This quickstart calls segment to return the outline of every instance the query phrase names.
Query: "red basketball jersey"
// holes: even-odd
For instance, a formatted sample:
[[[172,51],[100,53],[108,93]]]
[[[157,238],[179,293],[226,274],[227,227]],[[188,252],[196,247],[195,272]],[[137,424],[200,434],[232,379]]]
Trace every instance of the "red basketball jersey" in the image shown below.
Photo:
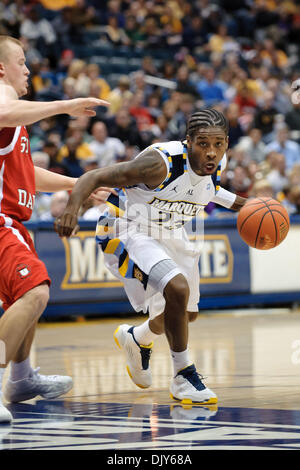
[[[34,167],[31,156],[29,138],[25,127],[19,126],[15,128],[3,128],[0,132],[0,225],[5,224],[5,217],[10,217],[19,221],[27,221],[31,216],[35,198],[35,180]]]

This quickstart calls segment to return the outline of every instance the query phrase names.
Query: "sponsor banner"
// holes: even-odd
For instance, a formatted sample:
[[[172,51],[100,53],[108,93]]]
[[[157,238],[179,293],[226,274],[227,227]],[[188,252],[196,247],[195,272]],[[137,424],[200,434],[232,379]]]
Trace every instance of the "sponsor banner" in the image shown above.
[[[45,263],[52,281],[51,294],[51,303],[71,302],[120,301],[126,300],[126,296],[121,282],[115,278],[105,266],[102,251],[95,241],[95,223],[81,223],[81,229],[75,237],[60,239],[53,230],[51,224],[39,224],[37,228],[32,227],[37,252],[39,256]],[[202,297],[214,295],[250,293],[250,278],[249,255],[248,247],[242,242],[236,230],[235,220],[225,221],[208,221],[205,225],[204,243],[202,244],[199,268],[201,277],[200,290]]]
[[[201,281],[199,286],[201,295],[200,308],[238,307],[258,303],[267,305],[276,302],[292,303],[300,300],[300,216],[294,216],[291,220],[291,227],[288,236],[279,247],[267,251],[251,249],[240,239],[236,227],[236,218],[224,219],[209,219],[205,220],[204,242],[199,244],[201,251],[199,266]],[[77,235],[68,239],[60,239],[53,229],[53,223],[26,223],[33,237],[38,255],[45,263],[52,281],[50,303],[44,315],[66,314],[83,312],[112,314],[116,311],[128,312],[132,311],[128,302],[122,283],[114,277],[104,264],[103,254],[95,240],[96,222],[81,222],[81,230]],[[20,267],[20,276],[25,274],[24,267]]]

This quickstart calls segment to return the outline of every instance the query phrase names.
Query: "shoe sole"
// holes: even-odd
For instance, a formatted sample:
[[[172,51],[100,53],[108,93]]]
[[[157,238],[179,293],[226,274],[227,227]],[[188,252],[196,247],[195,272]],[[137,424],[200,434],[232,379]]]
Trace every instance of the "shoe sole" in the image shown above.
[[[212,405],[217,403],[218,401],[217,397],[213,398],[213,397],[206,400],[200,402],[194,401],[190,399],[186,398],[187,399],[180,399],[173,396],[171,392],[170,394],[170,398],[181,403],[183,405]]]
[[[134,384],[140,388],[143,389],[149,388],[149,386],[145,386],[141,384],[136,383],[133,379],[133,377],[129,367],[127,363],[126,365],[126,369],[129,376]],[[118,342],[117,334],[120,328],[120,325],[114,332],[113,336],[115,341],[118,348],[121,349],[123,348],[119,341]]]

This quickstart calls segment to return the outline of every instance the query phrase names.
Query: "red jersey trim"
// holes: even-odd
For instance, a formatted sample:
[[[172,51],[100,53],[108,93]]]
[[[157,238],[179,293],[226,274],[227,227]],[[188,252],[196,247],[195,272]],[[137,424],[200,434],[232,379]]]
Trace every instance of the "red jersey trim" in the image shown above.
[[[2,156],[7,154],[11,152],[14,148],[18,139],[21,130],[21,126],[17,126],[19,127],[16,127],[14,135],[12,140],[10,144],[4,148],[0,149],[0,156]]]

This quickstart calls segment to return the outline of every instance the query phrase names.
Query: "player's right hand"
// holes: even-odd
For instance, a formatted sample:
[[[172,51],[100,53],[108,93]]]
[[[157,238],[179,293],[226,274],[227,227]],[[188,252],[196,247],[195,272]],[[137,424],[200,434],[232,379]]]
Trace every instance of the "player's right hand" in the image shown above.
[[[106,107],[110,105],[110,103],[104,100],[99,99],[90,97],[86,98],[77,98],[65,101],[66,113],[73,117],[84,116],[82,115],[90,116],[94,116],[97,114],[93,108],[100,106],[104,106]]]
[[[77,230],[78,232],[79,227],[77,221],[77,216],[73,214],[68,212],[64,212],[61,216],[57,217],[54,223],[54,228],[60,237],[69,237],[73,234],[75,234]]]

